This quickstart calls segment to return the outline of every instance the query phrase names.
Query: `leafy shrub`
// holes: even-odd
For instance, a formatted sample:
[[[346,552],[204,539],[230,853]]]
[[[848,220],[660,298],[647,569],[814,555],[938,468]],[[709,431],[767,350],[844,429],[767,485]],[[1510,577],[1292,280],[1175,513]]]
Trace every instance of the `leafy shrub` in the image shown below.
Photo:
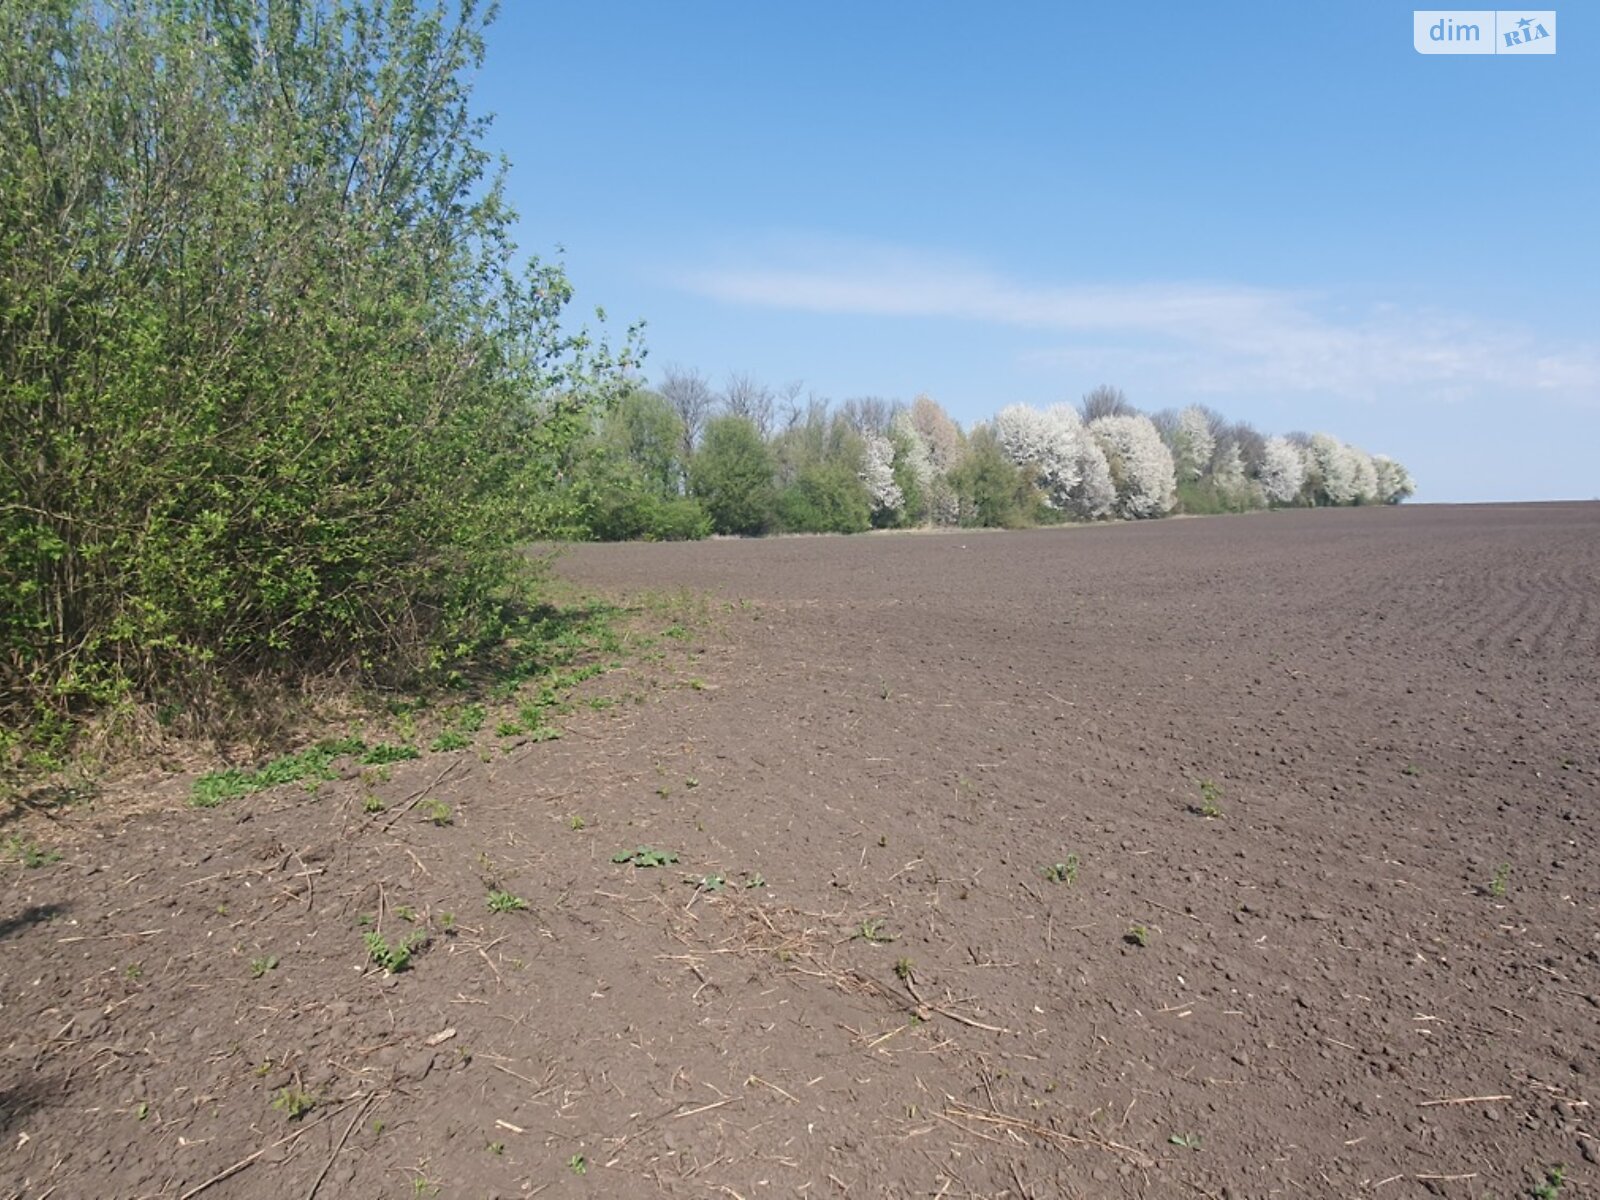
[[[834,533],[861,533],[871,527],[872,515],[867,490],[861,479],[847,463],[834,461],[821,463],[803,469],[795,480],[779,494],[776,507],[779,522],[784,529],[793,532]]]
[[[493,599],[520,578],[523,539],[572,527],[580,514],[553,481],[617,385],[610,354],[557,325],[572,292],[560,268],[539,263],[510,274],[512,214],[468,106],[467,77],[482,57],[482,23],[468,4],[455,16],[392,0],[336,5],[168,4],[153,0],[0,0],[0,296],[0,462],[0,726],[48,730],[51,721],[109,702],[205,688],[253,673],[427,666],[474,642]]]
[[[701,503],[717,533],[751,535],[765,533],[772,525],[774,505],[774,464],[771,452],[753,423],[743,417],[725,416],[707,423],[700,448],[690,467],[691,495]]]

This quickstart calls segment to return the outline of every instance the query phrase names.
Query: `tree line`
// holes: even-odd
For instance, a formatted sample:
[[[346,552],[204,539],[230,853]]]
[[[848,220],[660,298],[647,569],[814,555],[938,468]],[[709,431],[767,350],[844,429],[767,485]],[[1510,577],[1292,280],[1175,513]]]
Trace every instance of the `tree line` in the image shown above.
[[[925,394],[907,404],[868,396],[833,405],[793,385],[780,392],[738,374],[719,391],[698,371],[668,368],[655,388],[637,386],[599,417],[591,438],[577,448],[568,473],[585,522],[582,534],[601,540],[698,538],[713,533],[835,532],[931,526],[1006,527],[1280,507],[1399,503],[1415,492],[1408,470],[1390,457],[1368,453],[1326,433],[1268,436],[1201,405],[1143,414],[1116,387],[1097,386],[1076,405],[1010,406],[965,430]]]

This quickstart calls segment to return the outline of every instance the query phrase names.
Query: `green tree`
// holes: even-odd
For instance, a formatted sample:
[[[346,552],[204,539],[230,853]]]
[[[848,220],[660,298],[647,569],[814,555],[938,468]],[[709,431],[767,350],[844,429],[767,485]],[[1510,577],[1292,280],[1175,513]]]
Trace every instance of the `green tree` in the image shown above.
[[[639,389],[628,392],[607,415],[604,424],[604,442],[636,466],[641,478],[657,495],[666,498],[682,495],[685,483],[685,465],[683,458],[684,433],[682,420],[667,401],[655,392]]]
[[[778,494],[777,515],[782,528],[791,532],[852,533],[864,532],[871,527],[871,510],[866,490],[859,476],[847,461],[837,459],[820,462],[803,468],[797,477]]]
[[[951,483],[960,499],[961,524],[967,526],[1006,528],[1019,528],[1029,523],[1039,505],[1039,498],[1026,473],[1007,458],[988,427],[980,427],[968,438],[965,456],[951,476]]]
[[[468,103],[468,78],[482,56],[484,21],[473,0],[426,11],[411,0],[342,0],[337,4],[220,0],[0,0],[0,537],[0,729],[37,726],[109,700],[201,691],[241,673],[429,664],[484,633],[483,616],[519,575],[522,539],[578,526],[582,513],[557,479],[619,386],[619,361],[560,324],[572,291],[560,268],[535,261],[513,273],[512,211]]]
[[[754,424],[745,417],[725,416],[708,422],[690,470],[691,494],[702,503],[717,533],[755,535],[768,531],[773,520],[775,460]]]

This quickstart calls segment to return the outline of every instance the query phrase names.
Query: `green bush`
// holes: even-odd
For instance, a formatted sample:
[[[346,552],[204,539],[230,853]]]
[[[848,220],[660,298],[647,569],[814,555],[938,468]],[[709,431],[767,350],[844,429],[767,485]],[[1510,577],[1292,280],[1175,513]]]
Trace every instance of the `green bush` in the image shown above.
[[[690,467],[690,488],[692,496],[702,504],[716,532],[725,534],[756,535],[767,532],[773,522],[775,463],[771,452],[754,425],[744,417],[726,416],[707,422],[701,445]]]
[[[472,642],[492,601],[519,578],[521,540],[574,527],[582,516],[554,481],[616,386],[610,355],[558,327],[571,290],[560,269],[538,263],[510,274],[512,214],[468,106],[467,76],[482,57],[482,22],[467,2],[457,18],[420,10],[408,0],[361,0],[337,6],[147,0],[0,0],[0,408],[0,725],[34,729],[111,700],[138,699],[252,673],[428,665]]]
[[[1000,449],[990,430],[980,429],[969,439],[967,452],[961,464],[951,475],[951,482],[960,499],[961,525],[968,526],[1016,529],[1026,526],[1039,505],[1039,497],[1024,471],[1011,463]]]
[[[826,461],[803,469],[795,480],[779,494],[777,504],[778,521],[784,529],[791,532],[844,533],[863,532],[871,527],[870,503],[864,485],[847,463]]]

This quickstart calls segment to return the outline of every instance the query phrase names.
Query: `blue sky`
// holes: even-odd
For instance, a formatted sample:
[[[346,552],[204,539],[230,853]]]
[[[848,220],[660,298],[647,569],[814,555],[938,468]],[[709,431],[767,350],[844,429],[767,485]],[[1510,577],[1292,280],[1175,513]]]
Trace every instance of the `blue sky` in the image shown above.
[[[496,116],[489,142],[508,157],[523,248],[546,257],[561,246],[582,307],[605,306],[613,326],[647,321],[647,378],[671,364],[700,370],[718,385],[733,371],[829,397],[931,395],[969,426],[1010,403],[1053,404],[1110,381],[1147,411],[1199,401],[1269,432],[1324,430],[1407,463],[1419,481],[1418,501],[1598,498],[1600,487],[1600,5],[1559,7],[1555,56],[1419,56],[1412,46],[1412,8],[1384,2],[1085,4],[510,2],[491,31],[476,103]]]

